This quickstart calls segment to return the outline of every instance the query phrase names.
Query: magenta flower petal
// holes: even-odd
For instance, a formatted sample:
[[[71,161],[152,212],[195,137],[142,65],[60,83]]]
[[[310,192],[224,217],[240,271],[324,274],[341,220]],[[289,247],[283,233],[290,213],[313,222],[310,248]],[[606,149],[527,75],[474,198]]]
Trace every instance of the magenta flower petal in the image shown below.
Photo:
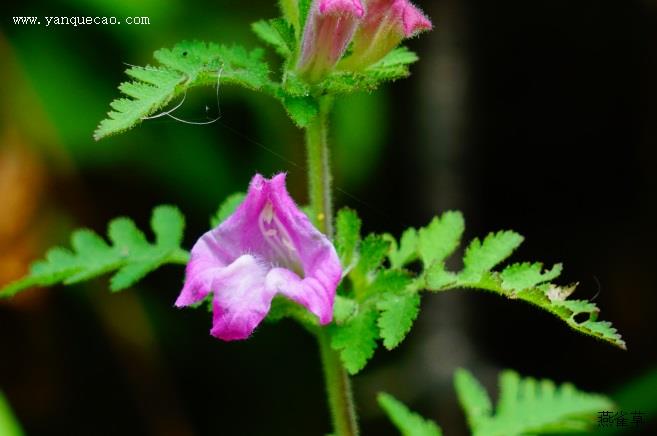
[[[192,248],[191,259],[187,267],[185,284],[176,302],[176,307],[187,306],[203,300],[208,294],[213,293],[213,326],[210,334],[224,340],[246,339],[267,315],[275,295],[282,295],[302,305],[318,317],[320,324],[331,323],[335,293],[342,274],[341,266],[332,243],[314,227],[289,196],[285,186],[285,174],[280,174],[268,180],[257,174],[252,180],[247,197],[234,213],[216,228],[203,235]]]
[[[296,68],[304,78],[310,82],[319,82],[333,68],[343,55],[356,30],[357,24],[364,15],[365,10],[360,0],[315,0],[311,6],[305,27],[301,47],[301,54]]]
[[[362,69],[378,61],[398,45],[402,40],[416,35],[421,32],[432,29],[432,23],[420,9],[407,0],[366,0],[367,12],[353,39],[353,49],[352,54],[346,61],[344,67],[351,69]]]

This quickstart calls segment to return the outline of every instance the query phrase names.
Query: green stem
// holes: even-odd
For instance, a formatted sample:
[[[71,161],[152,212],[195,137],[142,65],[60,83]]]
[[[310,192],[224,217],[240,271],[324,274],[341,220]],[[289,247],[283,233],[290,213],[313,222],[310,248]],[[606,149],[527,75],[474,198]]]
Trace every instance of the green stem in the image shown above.
[[[330,99],[324,98],[320,103],[320,112],[317,118],[306,130],[306,142],[308,158],[308,175],[310,204],[313,216],[313,220],[321,231],[325,233],[329,238],[333,238],[332,216],[331,177],[329,159],[329,151],[327,142],[328,118],[332,103]],[[320,328],[316,331],[324,373],[329,405],[332,417],[335,436],[358,436],[359,433],[350,380],[337,352],[330,346],[330,339],[325,329]]]
[[[357,419],[355,411],[350,379],[343,366],[339,356],[336,351],[331,348],[329,336],[327,334],[325,329],[319,329],[317,336],[319,345],[328,397],[329,405],[333,421],[334,433],[337,436],[358,436],[359,433]]]
[[[308,176],[310,205],[313,212],[313,220],[320,230],[330,238],[333,236],[332,221],[331,177],[329,159],[329,151],[327,142],[328,118],[331,106],[331,100],[323,99],[320,103],[320,113],[312,123],[306,129],[306,142],[308,162]]]

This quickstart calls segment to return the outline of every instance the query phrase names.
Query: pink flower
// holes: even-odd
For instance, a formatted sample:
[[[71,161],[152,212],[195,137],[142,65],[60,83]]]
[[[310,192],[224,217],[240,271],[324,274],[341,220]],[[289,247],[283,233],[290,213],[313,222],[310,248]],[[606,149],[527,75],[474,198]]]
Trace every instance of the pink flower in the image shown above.
[[[353,39],[353,49],[352,54],[344,63],[345,68],[352,69],[362,69],[378,61],[393,49],[398,46],[403,39],[412,37],[421,32],[432,29],[432,23],[422,12],[408,0],[366,0],[367,12]]]
[[[331,71],[343,55],[354,34],[358,23],[365,13],[364,8],[360,0],[314,0],[311,6],[305,27],[301,47],[301,55],[296,68],[306,80],[312,83],[320,81]]]
[[[285,174],[278,174],[269,181],[258,174],[251,181],[247,197],[234,213],[216,228],[203,235],[192,248],[190,261],[187,266],[185,284],[175,304],[179,307],[186,306],[202,301],[209,293],[213,293],[213,320],[212,335],[225,341],[246,339],[268,314],[273,297],[279,294],[301,304],[318,317],[321,324],[332,322],[334,296],[343,271],[332,243],[314,227],[289,196],[285,186]]]

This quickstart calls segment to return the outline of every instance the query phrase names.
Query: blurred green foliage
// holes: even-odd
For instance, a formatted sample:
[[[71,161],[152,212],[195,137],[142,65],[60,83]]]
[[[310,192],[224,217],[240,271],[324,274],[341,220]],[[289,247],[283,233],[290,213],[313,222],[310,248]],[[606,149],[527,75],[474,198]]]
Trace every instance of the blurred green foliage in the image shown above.
[[[9,404],[3,394],[0,391],[0,433],[4,436],[21,436],[24,434],[19,423],[13,413]]]

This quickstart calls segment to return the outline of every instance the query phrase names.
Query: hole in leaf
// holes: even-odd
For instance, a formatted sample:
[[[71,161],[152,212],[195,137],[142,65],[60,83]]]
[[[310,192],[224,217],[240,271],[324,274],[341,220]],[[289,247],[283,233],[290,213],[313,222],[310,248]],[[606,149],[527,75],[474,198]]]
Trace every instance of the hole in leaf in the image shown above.
[[[188,53],[187,51],[183,51],[182,56],[185,57],[189,54]]]
[[[578,313],[573,316],[573,320],[578,324],[581,324],[589,320],[590,318],[590,314],[586,312],[582,312]]]
[[[422,262],[418,259],[418,260],[413,261],[403,267],[406,269],[417,274],[419,274],[422,270],[423,266]]]

